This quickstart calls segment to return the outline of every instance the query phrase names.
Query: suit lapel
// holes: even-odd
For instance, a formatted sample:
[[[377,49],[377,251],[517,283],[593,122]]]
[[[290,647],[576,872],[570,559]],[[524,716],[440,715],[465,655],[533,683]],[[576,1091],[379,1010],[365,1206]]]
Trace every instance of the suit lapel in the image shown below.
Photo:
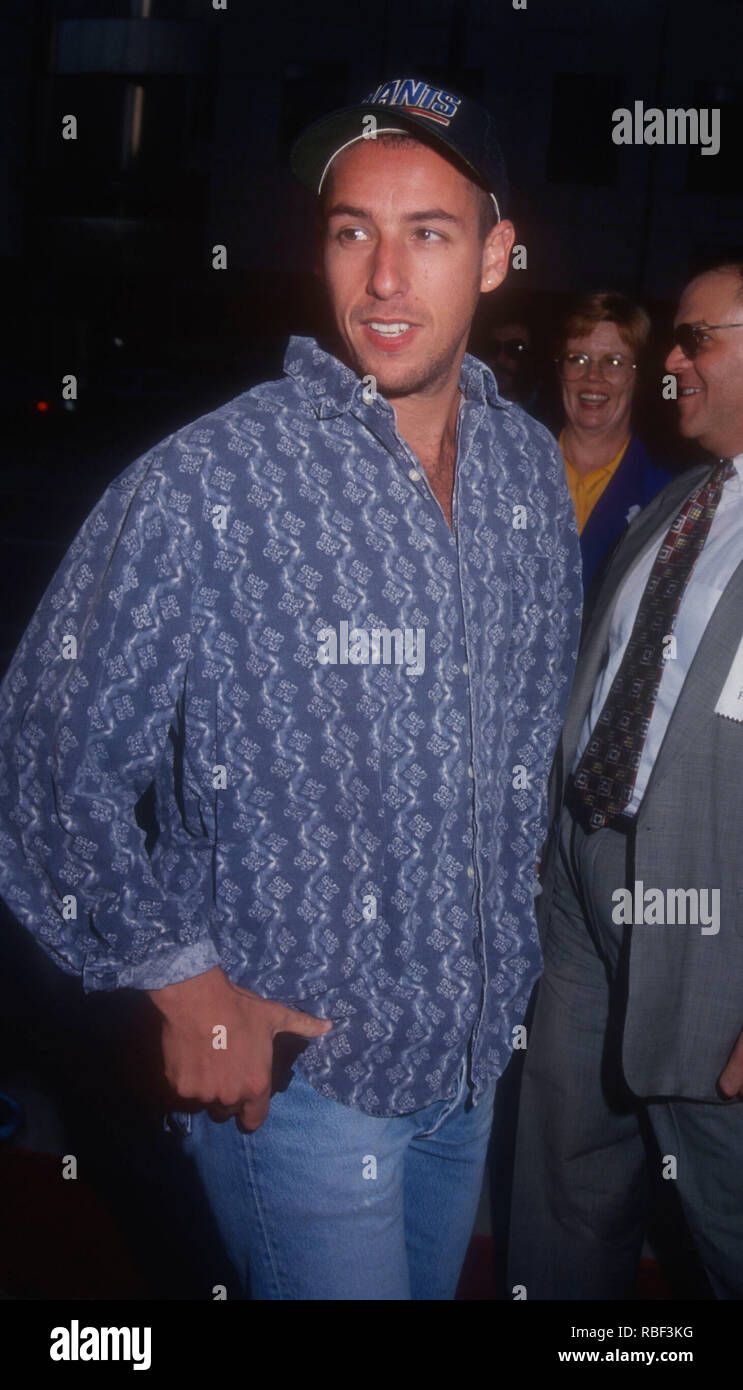
[[[699,737],[705,726],[716,717],[714,710],[743,634],[743,560],[728,582],[707,625],[688,672],[650,775],[645,793],[646,797],[656,790],[676,760],[681,758],[691,742]]]
[[[594,606],[593,616],[585,633],[562,736],[565,775],[569,774],[581,728],[587,713],[604,657],[607,638],[617,592],[638,557],[649,543],[655,533],[667,529],[686,499],[704,477],[711,472],[711,465],[702,465],[686,472],[666,486],[640,514],[629,528],[610,565]]]

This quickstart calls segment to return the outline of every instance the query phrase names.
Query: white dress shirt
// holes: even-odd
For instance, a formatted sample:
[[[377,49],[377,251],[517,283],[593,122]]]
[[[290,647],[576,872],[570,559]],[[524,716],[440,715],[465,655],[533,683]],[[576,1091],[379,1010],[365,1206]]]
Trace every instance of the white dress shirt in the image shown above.
[[[675,639],[675,652],[666,661],[643,749],[632,797],[625,811],[632,816],[638,809],[671,717],[700,641],[717,603],[733,573],[743,558],[743,453],[734,458],[735,474],[727,479],[705,543],[682,597],[672,634]],[[600,714],[623,656],[658,549],[670,526],[667,519],[637,560],[617,593],[608,633],[604,657],[587,716],[582,726],[572,771],[576,768]]]

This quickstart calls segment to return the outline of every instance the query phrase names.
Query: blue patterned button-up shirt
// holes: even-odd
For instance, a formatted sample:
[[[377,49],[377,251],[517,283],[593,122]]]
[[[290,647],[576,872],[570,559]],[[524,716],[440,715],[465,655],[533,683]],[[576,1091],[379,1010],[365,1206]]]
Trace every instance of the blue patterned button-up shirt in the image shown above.
[[[0,889],[9,906],[65,970],[81,974],[85,990],[162,987],[219,965],[240,986],[335,1022],[297,1061],[306,1078],[324,1095],[376,1115],[403,1114],[451,1095],[468,1049],[476,1097],[506,1066],[540,962],[533,907],[534,865],[544,833],[546,779],[572,680],[579,631],[580,563],[574,517],[559,450],[545,429],[498,395],[492,372],[468,355],[462,366],[452,533],[416,459],[396,430],[393,408],[311,339],[293,338],[288,346],[283,380],[263,384],[182,429],[144,455],[111,484],[70,548],[25,634],[0,691]],[[134,805],[153,783],[159,832],[153,846],[139,827]]]

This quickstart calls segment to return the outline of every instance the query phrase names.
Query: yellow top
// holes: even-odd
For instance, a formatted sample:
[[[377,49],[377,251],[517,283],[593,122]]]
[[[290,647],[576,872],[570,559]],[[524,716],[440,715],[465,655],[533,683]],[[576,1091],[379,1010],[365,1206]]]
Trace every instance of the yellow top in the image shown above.
[[[578,471],[566,455],[564,447],[564,428],[560,434],[558,442],[564,458],[568,483],[575,509],[578,531],[581,534],[594,507],[613,476],[621,461],[629,444],[631,436],[629,436],[616,455],[607,465],[582,474]]]

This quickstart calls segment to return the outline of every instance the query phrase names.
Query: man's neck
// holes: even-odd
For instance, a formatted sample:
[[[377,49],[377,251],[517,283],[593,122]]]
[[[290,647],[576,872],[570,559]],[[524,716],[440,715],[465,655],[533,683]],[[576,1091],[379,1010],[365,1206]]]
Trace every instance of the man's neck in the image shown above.
[[[401,397],[390,401],[395,410],[397,431],[417,457],[450,527],[452,526],[452,506],[456,456],[456,429],[461,396],[457,385],[435,396]]]
[[[564,428],[562,439],[564,453],[579,474],[584,475],[596,469],[606,467],[616,456],[630,435],[630,427],[628,421],[622,421],[619,425],[599,434],[594,431],[581,429],[568,423]]]

